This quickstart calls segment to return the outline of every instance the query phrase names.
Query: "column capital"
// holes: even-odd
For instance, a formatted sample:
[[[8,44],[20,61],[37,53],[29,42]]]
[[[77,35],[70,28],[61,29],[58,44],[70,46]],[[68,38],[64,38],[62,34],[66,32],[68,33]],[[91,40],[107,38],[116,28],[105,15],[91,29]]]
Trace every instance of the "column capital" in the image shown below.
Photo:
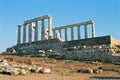
[[[46,19],[41,19],[41,21],[44,21]]]
[[[88,24],[84,24],[85,28]]]
[[[77,27],[80,27],[80,25],[77,25]]]
[[[48,19],[52,19],[52,17],[48,17]]]
[[[91,22],[94,24],[95,22],[92,20]]]
[[[22,25],[17,25],[18,27],[22,27]]]

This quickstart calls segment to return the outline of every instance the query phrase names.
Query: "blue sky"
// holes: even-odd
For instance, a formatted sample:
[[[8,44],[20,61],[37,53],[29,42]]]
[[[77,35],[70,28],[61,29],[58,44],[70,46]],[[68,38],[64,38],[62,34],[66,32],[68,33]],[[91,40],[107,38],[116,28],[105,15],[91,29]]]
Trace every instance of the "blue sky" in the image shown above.
[[[44,15],[49,14],[53,17],[53,27],[55,27],[70,24],[74,23],[87,21],[90,20],[94,20],[95,22],[96,32],[96,36],[100,36],[111,35],[116,38],[120,40],[120,32],[119,34],[120,26],[120,0],[0,0],[0,52],[5,51],[7,47],[10,47],[16,44],[17,40],[17,25],[19,24],[23,24],[24,21],[30,19],[40,16]]]

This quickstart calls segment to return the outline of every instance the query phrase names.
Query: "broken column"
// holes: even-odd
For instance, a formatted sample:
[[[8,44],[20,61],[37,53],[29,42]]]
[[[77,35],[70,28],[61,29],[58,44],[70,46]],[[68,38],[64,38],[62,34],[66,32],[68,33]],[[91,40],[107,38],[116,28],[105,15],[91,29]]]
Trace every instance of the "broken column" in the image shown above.
[[[21,42],[21,25],[18,25],[18,35],[17,44],[20,44]]]

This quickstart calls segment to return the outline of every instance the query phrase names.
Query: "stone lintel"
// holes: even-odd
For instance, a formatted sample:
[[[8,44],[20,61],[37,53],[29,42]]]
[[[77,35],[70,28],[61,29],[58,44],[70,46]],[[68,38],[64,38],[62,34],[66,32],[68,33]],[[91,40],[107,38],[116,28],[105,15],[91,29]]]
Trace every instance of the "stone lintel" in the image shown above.
[[[43,15],[45,16],[35,18],[33,19],[24,21],[25,24],[28,24],[32,22],[39,21],[45,19],[47,19],[52,16],[48,15]]]
[[[84,22],[80,23],[77,23],[69,25],[59,27],[52,29],[55,30],[56,30],[68,28],[75,27],[83,25],[87,25],[92,24],[95,22],[92,20]]]

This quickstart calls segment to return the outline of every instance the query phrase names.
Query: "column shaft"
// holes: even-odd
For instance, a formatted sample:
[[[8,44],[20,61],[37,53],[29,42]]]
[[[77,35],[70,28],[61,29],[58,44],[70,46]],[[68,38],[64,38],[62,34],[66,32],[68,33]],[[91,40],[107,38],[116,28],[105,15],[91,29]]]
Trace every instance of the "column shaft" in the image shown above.
[[[59,29],[60,39],[61,37],[61,29]]]
[[[26,24],[23,24],[23,43],[26,43]]]
[[[65,41],[68,41],[67,29],[66,27],[65,30]]]
[[[95,36],[95,28],[94,23],[90,24],[92,25],[92,38],[96,37]]]
[[[17,44],[20,44],[21,42],[21,25],[18,25],[18,35]]]
[[[55,35],[56,35],[56,31],[54,29],[53,32],[53,37],[56,38]]]
[[[52,39],[52,17],[49,17],[48,20],[48,39]]]
[[[32,23],[30,23],[29,26],[29,37],[28,41],[29,43],[32,42]]]
[[[84,29],[85,35],[85,39],[88,38],[87,27],[87,25],[84,25]]]
[[[38,41],[38,21],[36,21],[35,24],[35,28],[34,39],[35,42]]]
[[[44,40],[45,38],[45,32],[44,34],[45,30],[44,20],[45,19],[41,20],[41,40]]]
[[[73,27],[71,27],[71,40],[74,40],[74,34]]]
[[[81,36],[80,35],[80,26],[77,27],[78,38],[79,40]]]

